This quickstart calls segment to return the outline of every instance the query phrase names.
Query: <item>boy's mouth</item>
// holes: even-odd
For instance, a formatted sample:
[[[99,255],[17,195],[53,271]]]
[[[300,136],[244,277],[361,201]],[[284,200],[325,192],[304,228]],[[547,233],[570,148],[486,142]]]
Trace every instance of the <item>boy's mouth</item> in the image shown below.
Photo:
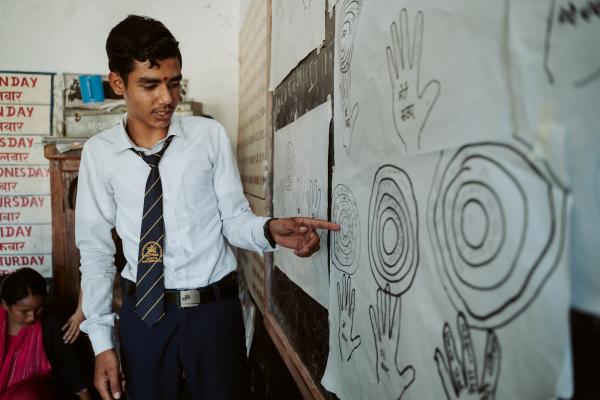
[[[159,120],[170,120],[171,117],[173,113],[173,109],[166,109],[162,110],[154,110],[152,114]]]

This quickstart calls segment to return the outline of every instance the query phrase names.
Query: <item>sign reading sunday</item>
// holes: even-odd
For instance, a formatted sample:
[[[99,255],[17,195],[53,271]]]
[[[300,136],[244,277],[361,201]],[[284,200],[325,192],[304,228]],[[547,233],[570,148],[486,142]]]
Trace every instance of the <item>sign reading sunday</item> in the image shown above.
[[[49,176],[49,164],[43,154],[42,136],[52,135],[52,119],[54,74],[29,72],[0,72],[0,270],[10,271],[25,267],[32,267],[48,278],[52,273],[52,241],[51,210]]]

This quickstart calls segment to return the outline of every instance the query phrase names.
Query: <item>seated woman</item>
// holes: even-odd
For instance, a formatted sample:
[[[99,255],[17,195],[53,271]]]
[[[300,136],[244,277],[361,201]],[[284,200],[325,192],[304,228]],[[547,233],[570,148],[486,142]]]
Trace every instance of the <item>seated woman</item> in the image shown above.
[[[49,317],[44,316],[44,321],[42,325],[42,317],[47,290],[44,278],[35,269],[23,268],[7,276],[2,283],[0,294],[2,305],[0,309],[0,400],[14,400],[59,399],[57,388],[66,386],[81,399],[90,399],[90,395],[85,385],[73,347],[63,341],[60,326]]]

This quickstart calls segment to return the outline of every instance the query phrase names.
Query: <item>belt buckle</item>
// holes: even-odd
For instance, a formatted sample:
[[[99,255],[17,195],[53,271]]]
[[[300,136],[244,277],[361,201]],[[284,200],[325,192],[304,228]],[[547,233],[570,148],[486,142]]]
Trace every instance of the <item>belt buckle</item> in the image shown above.
[[[196,289],[191,289],[187,290],[183,290],[179,291],[179,305],[181,308],[194,307],[200,305],[201,301],[200,291]]]

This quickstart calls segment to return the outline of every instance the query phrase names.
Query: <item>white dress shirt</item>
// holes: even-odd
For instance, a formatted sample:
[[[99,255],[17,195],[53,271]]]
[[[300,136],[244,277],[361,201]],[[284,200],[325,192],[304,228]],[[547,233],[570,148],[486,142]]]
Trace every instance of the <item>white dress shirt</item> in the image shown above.
[[[164,249],[164,282],[167,289],[188,289],[202,287],[219,280],[236,268],[236,261],[229,244],[262,253],[272,249],[264,236],[263,226],[267,219],[253,214],[243,193],[239,175],[228,137],[222,125],[213,120],[199,117],[181,117],[173,116],[167,135],[174,137],[159,165],[163,191],[163,211],[165,231]],[[125,120],[114,128],[93,136],[84,145],[79,173],[76,209],[76,243],[81,255],[83,310],[86,317],[80,329],[89,335],[95,354],[114,347],[113,333],[114,315],[111,310],[113,283],[116,269],[114,265],[115,246],[110,231],[114,226],[122,240],[126,265],[121,275],[132,282],[136,282],[137,264],[145,187],[150,168],[131,148],[152,154],[161,150],[164,140],[150,149],[136,147],[125,131]]]

